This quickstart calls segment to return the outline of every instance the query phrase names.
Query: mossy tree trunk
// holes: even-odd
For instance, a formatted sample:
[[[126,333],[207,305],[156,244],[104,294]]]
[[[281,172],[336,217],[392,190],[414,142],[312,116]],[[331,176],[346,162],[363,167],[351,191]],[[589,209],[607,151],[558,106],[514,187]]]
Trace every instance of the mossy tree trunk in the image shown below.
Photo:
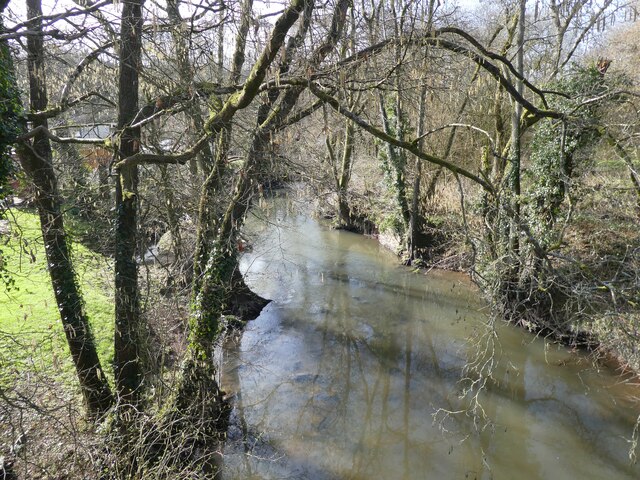
[[[213,200],[221,184],[221,166],[215,162],[203,186],[198,216],[198,227],[189,326],[189,339],[181,376],[172,411],[190,412],[206,423],[223,415],[223,405],[216,379],[216,368],[213,356],[213,347],[219,333],[221,316],[229,302],[229,286],[237,269],[237,248],[234,237],[237,225],[234,213],[238,194],[230,201],[222,215],[217,220],[213,213]],[[294,0],[277,21],[265,48],[253,67],[242,89],[226,101],[217,112],[213,112],[205,127],[210,135],[217,134],[229,127],[235,113],[249,105],[258,93],[258,89],[284,41],[287,33],[307,4],[309,0]]]
[[[226,156],[229,146],[230,120],[219,127],[215,161],[209,176],[203,186],[199,214],[192,301],[197,315],[201,307],[217,308],[219,313],[230,312],[252,319],[267,302],[251,293],[239,272],[237,258],[238,234],[251,203],[251,199],[259,182],[259,175],[267,164],[270,140],[294,108],[304,88],[295,86],[282,95],[280,90],[269,91],[258,109],[255,128],[244,167],[237,177],[232,194],[222,209],[214,207],[214,200],[219,197],[224,183],[222,179],[226,171]],[[310,25],[315,1],[294,2],[290,8],[300,9],[296,15],[303,15],[296,33],[287,40],[277,75],[287,74],[297,49],[302,46]],[[311,69],[317,67],[335,45],[341,34],[349,2],[342,0],[336,4],[328,38],[312,53],[309,63]],[[239,81],[243,56],[236,53],[244,48],[245,40],[242,34],[236,46],[232,71],[232,80]],[[200,291],[211,291],[211,277],[224,284],[217,285],[214,297],[217,301],[206,300],[210,295]],[[215,271],[215,265],[210,265],[212,256],[225,268]],[[243,15],[249,15],[251,2],[247,1],[243,4]],[[276,24],[272,38],[281,38]],[[265,67],[257,63],[252,71]],[[284,37],[279,42],[284,43]]]
[[[248,210],[258,184],[258,175],[267,168],[270,155],[270,142],[280,129],[287,125],[288,119],[306,87],[296,86],[283,93],[279,90],[270,91],[258,109],[255,127],[250,147],[243,170],[236,183],[233,200],[233,216],[236,220],[236,227],[241,225]],[[350,4],[350,0],[339,0],[334,7],[331,23],[327,37],[310,55],[307,66],[308,71],[318,68],[329,53],[333,51],[341,36],[346,22],[346,16]],[[315,2],[310,0],[305,7],[304,14],[296,34],[288,40],[283,57],[283,61],[279,68],[278,75],[283,77],[290,70],[292,62],[298,49],[304,44],[304,40],[308,32]],[[347,164],[351,161],[352,145],[345,152]],[[344,179],[346,185],[349,179]],[[351,135],[354,133],[352,126]]]
[[[404,91],[403,85],[402,68],[404,51],[405,47],[400,40],[394,43],[393,59],[396,64],[393,73],[394,96],[386,96],[381,90],[378,94],[378,107],[383,128],[385,134],[399,141],[403,141],[405,137],[406,124],[404,116],[402,95]],[[406,170],[407,157],[405,150],[387,142],[382,164],[385,173],[390,183],[390,189],[396,199],[396,207],[400,222],[397,233],[403,238],[408,231],[411,214],[410,207],[407,197]],[[399,39],[406,19],[398,9],[402,10],[402,6],[391,0],[388,5],[392,17],[394,36]],[[380,15],[385,15],[385,9],[376,7],[377,13],[368,19],[369,40],[374,44],[378,41],[377,32],[379,23],[384,20]]]
[[[413,184],[412,197],[407,242],[408,257],[407,262],[409,265],[418,257],[418,237],[422,226],[420,210],[420,188],[422,176],[422,162],[416,156],[415,161],[415,174]],[[422,150],[423,146],[424,121],[426,112],[426,101],[427,89],[425,85],[421,90],[420,94],[417,126],[416,133],[416,138],[419,138],[418,147]]]
[[[387,143],[386,150],[385,168],[390,178],[393,191],[396,198],[397,204],[405,232],[406,231],[410,220],[410,210],[406,193],[406,180],[405,176],[406,164],[406,154],[404,150]],[[398,140],[403,141],[404,137],[404,126],[402,118],[401,94],[399,89],[395,94],[393,110],[395,119],[395,123],[393,127],[386,106],[386,101],[382,93],[379,94],[379,108],[384,131],[388,135],[394,137]]]
[[[296,86],[283,93],[279,90],[269,91],[259,108],[256,117],[256,126],[252,137],[251,144],[243,169],[237,180],[227,213],[234,219],[233,229],[230,233],[234,240],[243,222],[258,184],[259,173],[267,168],[270,155],[270,140],[282,128],[287,125],[288,118],[306,87]],[[346,20],[346,15],[350,4],[350,0],[339,0],[334,7],[331,23],[327,37],[310,55],[307,66],[309,71],[319,67],[328,54],[334,49],[342,34]],[[289,38],[283,56],[283,61],[279,68],[278,75],[283,76],[288,72],[297,51],[304,44],[304,40],[308,32],[315,3],[313,0],[306,3],[301,22],[295,35]],[[351,161],[351,146],[346,154]]]
[[[483,148],[480,161],[482,174],[491,180],[494,185],[499,185],[503,182],[507,165],[506,159],[510,150],[510,144],[508,136],[506,115],[503,109],[506,93],[503,85],[496,84],[491,112],[493,119],[493,149]],[[509,244],[509,231],[504,226],[506,220],[500,204],[501,200],[496,196],[483,192],[481,207],[485,230],[484,234],[488,261],[492,262],[503,256]],[[517,29],[519,16],[514,14],[506,28],[506,37],[500,51],[505,56],[513,44]]]
[[[351,230],[357,230],[357,226],[355,225],[348,198],[350,180],[353,163],[353,158],[355,127],[352,121],[346,119],[342,141],[342,153],[339,159],[336,150],[338,146],[339,136],[337,133],[332,134],[328,132],[325,142],[329,162],[331,166],[333,179],[337,198],[337,218],[336,227],[340,229]],[[325,117],[325,131],[330,131],[326,116]]]
[[[67,341],[85,401],[90,415],[103,416],[113,403],[113,398],[105,375],[98,357],[94,339],[84,307],[84,303],[76,278],[63,220],[56,176],[52,162],[52,149],[49,141],[45,134],[34,135],[32,142],[25,141],[17,144],[17,148],[22,167],[35,186],[35,202],[39,214],[48,267],[54,293]],[[30,99],[29,103],[31,111],[36,112],[46,110],[48,103],[43,43],[42,35],[29,35],[27,39]],[[42,12],[40,0],[27,0],[28,17],[33,19],[30,28],[36,31],[42,31]],[[47,127],[47,120],[34,120],[32,128]]]
[[[218,451],[221,432],[224,432],[228,410],[217,381],[217,369],[213,353],[220,328],[222,315],[228,303],[230,282],[237,268],[236,249],[232,234],[235,227],[233,201],[219,217],[216,212],[220,211],[213,201],[222,184],[223,166],[214,161],[202,189],[198,214],[196,244],[189,325],[188,342],[176,388],[164,407],[157,429],[162,439],[153,449],[170,448],[177,441],[180,445],[175,463],[200,467],[202,472],[216,478],[220,470],[220,456],[210,453]],[[271,35],[241,88],[211,111],[203,127],[206,134],[185,158],[190,158],[202,148],[204,141],[225,138],[219,134],[230,125],[236,113],[249,106],[257,95],[269,68],[279,52],[288,31],[298,18],[308,0],[293,0],[274,25]],[[167,158],[163,156],[144,156],[133,152],[115,164],[120,171],[147,159]]]
[[[516,102],[512,114],[511,141],[511,152],[510,150],[511,169],[510,173],[511,199],[513,214],[510,237],[510,248],[515,256],[518,257],[520,250],[520,243],[519,238],[520,234],[521,190],[521,167],[522,147],[521,143],[522,131],[522,121],[523,109],[521,104]],[[521,77],[524,73],[524,50],[526,11],[526,0],[519,0],[519,13],[517,43],[516,68]],[[518,94],[523,95],[524,85],[522,79],[515,79]]]
[[[221,238],[220,223],[220,218],[227,208],[225,204],[220,205],[221,199],[225,198],[225,178],[229,172],[228,163],[229,151],[231,144],[233,126],[231,118],[223,123],[216,133],[215,153],[201,190],[198,218],[198,228],[194,268],[194,283],[192,289],[193,294],[201,289],[205,276],[206,266],[210,256],[216,248],[216,241]],[[240,25],[236,40],[229,81],[230,86],[240,82],[242,70],[246,57],[245,53],[247,37],[251,19],[253,0],[244,0],[242,4]],[[232,288],[231,278],[238,279],[237,264],[236,260],[235,275],[220,280],[228,281],[225,289],[230,296]],[[221,101],[216,97],[211,97],[213,107],[219,109]],[[228,237],[224,243],[236,245],[235,238]],[[221,312],[227,311],[228,307],[221,307]],[[222,303],[229,304],[229,297]],[[248,289],[242,281],[242,287]]]
[[[337,196],[338,228],[355,231],[359,230],[349,203],[349,187],[353,168],[355,139],[355,124],[349,120],[345,120],[342,150],[342,154],[339,162],[335,152],[336,141],[332,144],[330,135],[327,135],[326,143],[331,163]],[[356,23],[354,13],[351,9],[350,31],[344,36],[348,39],[341,50],[341,58],[356,54]],[[355,109],[362,96],[353,92],[347,92],[347,98],[350,109]],[[325,131],[330,130],[325,113]]]

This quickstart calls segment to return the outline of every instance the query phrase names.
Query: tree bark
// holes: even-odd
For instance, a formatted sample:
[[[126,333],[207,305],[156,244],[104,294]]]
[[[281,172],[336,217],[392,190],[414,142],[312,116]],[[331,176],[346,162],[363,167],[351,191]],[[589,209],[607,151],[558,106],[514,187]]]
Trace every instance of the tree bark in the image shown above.
[[[237,268],[237,250],[233,235],[236,225],[235,208],[240,192],[236,191],[225,212],[216,223],[216,231],[212,232],[207,222],[211,219],[211,196],[219,179],[215,164],[203,187],[198,218],[198,226],[189,329],[189,340],[175,404],[178,408],[187,409],[194,415],[202,416],[199,412],[206,411],[222,414],[221,396],[215,379],[215,367],[212,348],[220,328],[220,318],[228,304],[229,294],[228,289]],[[219,113],[207,122],[212,133],[218,133],[229,124],[237,110],[247,107],[258,93],[258,88],[285,39],[287,32],[296,21],[309,0],[293,0],[290,7],[280,16],[273,29],[268,43],[252,69],[241,91],[230,98],[222,107]]]
[[[351,176],[352,166],[355,128],[354,124],[350,120],[346,120],[343,150],[339,174],[337,178],[338,202],[338,209],[340,226],[347,229],[353,228],[351,211],[348,200],[348,188]]]
[[[194,281],[192,292],[200,290],[202,276],[205,270],[212,246],[219,233],[218,223],[224,211],[218,207],[216,201],[222,194],[225,175],[228,169],[228,156],[231,143],[232,127],[231,116],[217,132],[215,156],[201,190],[196,250],[194,260]],[[229,86],[239,83],[246,56],[245,55],[247,36],[250,24],[253,0],[243,0],[239,31],[237,35],[229,81]]]
[[[141,349],[142,328],[139,311],[138,271],[136,256],[138,199],[137,200],[138,170],[135,164],[122,166],[117,170],[116,187],[116,213],[117,217],[115,239],[115,356],[114,367],[117,390],[121,402],[136,405],[139,401],[143,376],[142,370]],[[120,53],[118,116],[118,129],[120,133],[119,158],[126,158],[139,152],[140,146],[140,128],[129,128],[138,110],[139,69],[141,60],[142,8],[144,0],[129,0],[123,4]]]
[[[512,201],[515,225],[511,229],[510,245],[513,252],[517,254],[520,248],[519,240],[521,177],[521,123],[523,109],[521,104],[516,101],[512,117],[511,144],[511,177]],[[520,0],[519,5],[519,13],[517,43],[516,66],[518,72],[522,77],[524,68],[524,51],[526,11],[526,0]],[[524,87],[522,79],[516,79],[516,87],[518,94],[522,95]]]
[[[220,433],[225,431],[229,411],[216,379],[217,371],[213,355],[214,342],[219,336],[221,316],[229,305],[230,293],[229,288],[237,271],[237,250],[233,234],[236,224],[234,217],[237,194],[228,204],[224,213],[215,223],[215,231],[208,223],[212,216],[212,200],[220,181],[220,172],[217,165],[218,156],[207,179],[203,184],[198,217],[198,229],[195,255],[188,343],[177,388],[172,401],[164,416],[164,421],[174,429],[176,425],[194,429],[194,442],[210,451],[217,451]],[[209,119],[210,134],[216,134],[228,126],[237,110],[246,107],[258,93],[258,87],[284,41],[286,33],[297,19],[307,0],[295,0],[276,22],[269,41],[240,92],[228,100],[220,111],[221,120]],[[216,477],[220,470],[221,458],[216,455],[206,461],[206,467]]]
[[[194,81],[195,72],[189,57],[189,49],[188,36],[190,33],[185,26],[179,10],[180,0],[168,0],[166,4],[167,15],[171,24],[171,30],[172,40],[175,47],[176,57],[176,66],[182,88],[186,91],[190,90]],[[212,149],[208,142],[195,158],[190,160],[190,170],[193,175],[197,175],[199,169],[203,177],[210,170],[212,161]],[[188,117],[193,132],[201,132],[205,123],[196,99],[190,99],[185,112]],[[217,80],[221,82],[220,76]],[[223,25],[218,28],[223,29]]]
[[[405,231],[407,229],[410,218],[410,211],[406,196],[405,168],[406,160],[404,152],[402,149],[396,147],[390,143],[387,143],[387,160],[393,183],[393,187],[397,202],[397,206],[399,210]],[[396,118],[396,132],[393,131],[390,122],[385,103],[385,98],[381,92],[378,97],[380,113],[385,134],[398,140],[403,142],[403,135],[401,130],[402,126],[402,122]],[[402,114],[400,107],[400,90],[395,93],[394,111],[396,116]]]
[[[421,227],[419,207],[420,191],[422,172],[422,162],[416,156],[415,161],[415,168],[416,172],[414,176],[409,226],[408,235],[408,259],[407,261],[409,265],[416,259],[417,255],[418,234]],[[418,148],[422,149],[423,140],[421,138],[424,132],[424,119],[426,112],[426,99],[427,89],[425,85],[420,92],[419,107],[416,134],[416,138],[420,138],[418,144]]]
[[[48,267],[54,293],[67,341],[88,411],[91,415],[100,416],[104,415],[113,403],[111,392],[97,354],[94,338],[84,308],[84,301],[79,288],[72,261],[61,211],[61,203],[58,193],[57,180],[52,162],[52,152],[50,142],[44,134],[37,134],[32,143],[24,142],[18,144],[17,148],[22,167],[36,187],[35,200],[40,219]],[[48,102],[43,44],[42,36],[32,35],[27,38],[29,87],[30,91],[30,110],[41,111],[46,109]],[[31,28],[39,32],[42,28],[42,23],[38,19],[42,14],[40,0],[27,0],[28,16],[34,19]],[[47,128],[47,120],[34,120],[33,128],[41,126]]]
[[[405,124],[403,116],[402,99],[402,79],[400,73],[402,61],[402,44],[397,40],[394,44],[394,54],[393,59],[395,63],[393,78],[393,85],[395,89],[393,100],[393,127],[387,109],[387,99],[382,92],[378,93],[378,105],[383,128],[385,134],[400,141],[404,141],[404,134]],[[391,178],[393,193],[396,197],[398,210],[402,224],[402,232],[398,232],[403,238],[409,227],[411,213],[406,194],[406,181],[405,177],[406,163],[406,155],[404,150],[387,142],[386,155],[386,165],[387,175]],[[393,30],[396,38],[401,39],[402,24],[404,20],[397,10],[395,0],[391,0],[389,6],[393,19]],[[375,37],[373,17],[369,24],[369,33],[370,41],[374,41]],[[384,9],[379,12],[384,14]]]

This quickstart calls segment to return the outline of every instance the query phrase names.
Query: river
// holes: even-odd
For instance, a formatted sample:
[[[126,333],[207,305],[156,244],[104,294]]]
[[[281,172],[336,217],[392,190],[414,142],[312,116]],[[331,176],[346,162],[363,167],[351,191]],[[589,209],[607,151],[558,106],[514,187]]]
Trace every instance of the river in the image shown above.
[[[238,340],[228,342],[223,352],[222,386],[233,395],[232,424],[224,453],[226,479],[640,479],[640,466],[629,461],[630,440],[638,410],[638,385],[592,363],[586,355],[544,341],[510,325],[496,325],[493,347],[494,374],[479,402],[487,418],[454,412],[466,406],[460,398],[462,368],[486,333],[484,306],[476,289],[463,274],[435,271],[419,274],[399,265],[396,257],[368,238],[343,231],[333,231],[304,213],[304,205],[295,205],[295,200],[279,199],[255,212],[247,227],[254,249],[243,256],[242,265],[252,289],[272,301]]]

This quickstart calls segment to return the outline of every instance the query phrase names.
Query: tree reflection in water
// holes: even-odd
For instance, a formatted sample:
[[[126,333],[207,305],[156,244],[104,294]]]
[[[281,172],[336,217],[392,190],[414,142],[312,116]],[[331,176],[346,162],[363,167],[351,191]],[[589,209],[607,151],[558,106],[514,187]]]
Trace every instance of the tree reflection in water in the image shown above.
[[[639,470],[627,464],[625,434],[629,437],[635,416],[629,409],[612,410],[609,393],[600,394],[607,375],[592,373],[589,365],[552,368],[550,364],[575,355],[554,347],[545,348],[542,341],[510,327],[497,326],[502,353],[491,386],[481,399],[491,425],[478,431],[472,417],[452,415],[446,423],[447,433],[431,417],[438,407],[454,412],[463,405],[458,398],[460,371],[473,344],[466,339],[477,335],[482,323],[475,291],[456,274],[415,275],[400,266],[373,241],[344,232],[330,231],[308,217],[272,206],[277,220],[265,228],[254,224],[255,249],[245,256],[244,264],[250,266],[249,280],[258,293],[274,300],[257,320],[250,323],[240,342],[226,344],[225,389],[234,393],[234,424],[225,453],[227,464],[226,478],[368,479],[453,478],[575,478],[636,478]]]

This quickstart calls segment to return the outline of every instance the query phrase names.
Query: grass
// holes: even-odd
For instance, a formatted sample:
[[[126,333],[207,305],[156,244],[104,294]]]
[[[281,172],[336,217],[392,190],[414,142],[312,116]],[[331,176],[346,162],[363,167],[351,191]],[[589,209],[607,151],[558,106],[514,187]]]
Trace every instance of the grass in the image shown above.
[[[30,372],[46,373],[49,378],[74,383],[74,371],[55,300],[47,268],[38,215],[22,210],[11,210],[9,214],[11,233],[0,237],[0,248],[6,268],[13,281],[12,285],[0,292],[0,370],[3,380]],[[113,289],[110,284],[108,260],[73,241],[71,246],[76,272],[85,301],[85,306],[95,337],[99,354],[103,367],[107,367],[113,360]]]

